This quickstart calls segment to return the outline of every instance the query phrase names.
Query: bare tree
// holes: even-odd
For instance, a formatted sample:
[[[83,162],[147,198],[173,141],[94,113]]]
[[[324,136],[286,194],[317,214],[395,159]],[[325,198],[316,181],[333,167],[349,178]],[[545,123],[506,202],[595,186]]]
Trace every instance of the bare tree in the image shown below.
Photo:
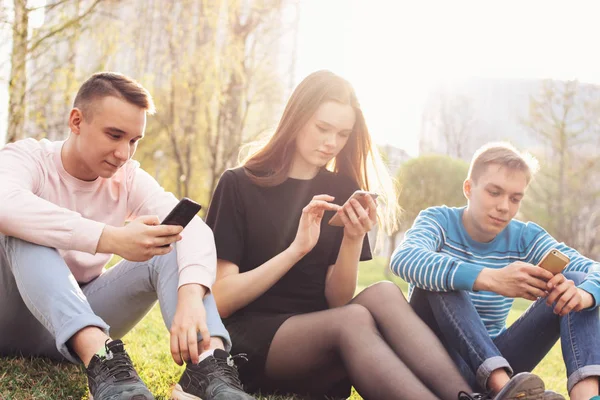
[[[463,159],[468,158],[471,154],[471,143],[473,136],[473,125],[475,121],[475,110],[471,99],[463,95],[452,96],[442,90],[430,104],[423,117],[423,122],[427,129],[431,129],[435,137],[441,137],[443,140],[443,149],[436,148],[434,152],[441,153],[454,157]],[[426,143],[424,147],[436,147],[435,143]],[[435,139],[429,139],[431,142]]]
[[[246,142],[257,138],[274,124],[277,109],[272,105],[281,103],[283,88],[277,73],[277,61],[273,59],[283,30],[295,28],[281,25],[281,16],[285,3],[281,0],[230,0],[226,47],[222,48],[225,64],[220,78],[221,86],[218,111],[216,118],[216,129],[209,132],[206,143],[209,150],[208,154],[210,161],[209,192],[213,191],[220,176],[225,169],[235,165],[240,147]]]
[[[13,0],[14,7],[13,36],[12,41],[11,66],[9,84],[9,108],[8,112],[9,118],[6,141],[11,142],[25,137],[24,130],[28,89],[33,85],[27,80],[29,79],[27,64],[37,58],[52,50],[57,38],[64,34],[79,30],[79,24],[86,18],[91,15],[97,6],[102,0],[94,0],[81,12],[66,18],[60,18],[56,24],[45,25],[29,37],[29,15],[37,9],[27,8],[27,0]],[[44,7],[48,13],[60,7],[76,2],[76,8],[79,12],[79,0],[59,0],[47,3]],[[47,76],[37,81],[47,82]]]
[[[27,0],[14,0],[14,18],[12,30],[13,39],[12,40],[11,63],[10,76],[8,89],[9,91],[9,101],[8,124],[6,142],[12,142],[22,137],[25,118],[25,99],[27,80],[26,62],[28,51],[28,43],[29,11],[27,8]]]
[[[597,139],[600,132],[600,88],[590,85],[583,85],[575,81],[545,81],[538,95],[531,97],[529,115],[525,123],[539,144],[535,152],[541,160],[542,168],[531,189],[530,199],[524,207],[524,215],[528,218],[542,223],[559,241],[563,241],[589,255],[595,251],[600,222],[596,212],[600,204],[600,186],[599,182],[600,159]]]

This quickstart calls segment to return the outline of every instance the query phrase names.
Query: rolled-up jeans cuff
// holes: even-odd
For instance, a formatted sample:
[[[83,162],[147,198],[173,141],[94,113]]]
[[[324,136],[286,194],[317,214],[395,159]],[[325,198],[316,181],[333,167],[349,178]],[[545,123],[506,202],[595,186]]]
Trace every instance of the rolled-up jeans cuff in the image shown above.
[[[477,370],[476,375],[477,382],[485,391],[487,388],[487,382],[490,376],[493,371],[502,368],[504,369],[511,378],[513,374],[513,371],[506,359],[500,356],[495,356],[485,360],[480,366]]]
[[[570,392],[574,386],[581,381],[589,377],[595,376],[600,378],[600,365],[588,365],[590,366],[585,366],[575,371],[568,377],[567,386],[567,391]]]
[[[78,332],[84,328],[92,326],[98,327],[100,329],[108,336],[109,332],[109,326],[99,317],[93,314],[82,314],[72,318],[59,329],[56,333],[55,340],[58,351],[69,361],[75,364],[80,364],[82,363],[80,359],[67,345],[68,341]]]

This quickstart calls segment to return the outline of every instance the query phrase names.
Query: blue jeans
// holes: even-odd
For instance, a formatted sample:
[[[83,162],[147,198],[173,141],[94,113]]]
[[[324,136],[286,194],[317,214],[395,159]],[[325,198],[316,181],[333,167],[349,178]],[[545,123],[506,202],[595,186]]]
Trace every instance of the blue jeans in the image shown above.
[[[177,307],[178,271],[177,258],[175,249],[165,256],[157,256],[145,262],[132,262],[124,260],[112,267],[90,282],[80,287],[57,250],[0,234],[0,293],[2,297],[0,304],[0,355],[46,356],[55,359],[66,359],[75,363],[81,362],[67,345],[68,340],[80,330],[88,326],[95,326],[103,330],[114,339],[121,338],[141,320],[158,300],[165,325],[169,330]],[[219,316],[213,296],[209,295],[204,298],[208,328],[211,336],[223,338],[226,349],[230,349],[230,337]]]
[[[534,302],[517,321],[493,339],[489,335],[467,292],[462,291],[446,292],[432,292],[415,288],[409,301],[416,312],[440,338],[457,364],[463,375],[472,386],[484,391],[487,389],[487,381],[492,371],[503,368],[510,374],[531,371],[543,359],[559,338],[561,339],[563,359],[566,365],[568,380],[566,385],[569,392],[577,382],[591,376],[600,376],[600,309],[572,312],[563,317],[553,314],[553,308],[546,305],[545,300],[541,298]],[[578,284],[585,278],[585,274],[580,272],[568,272],[564,275]]]

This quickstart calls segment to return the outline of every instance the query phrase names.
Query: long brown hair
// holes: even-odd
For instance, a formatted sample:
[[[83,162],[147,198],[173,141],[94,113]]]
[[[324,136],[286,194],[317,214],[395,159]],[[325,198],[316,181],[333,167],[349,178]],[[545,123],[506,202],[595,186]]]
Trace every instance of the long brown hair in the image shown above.
[[[296,137],[322,103],[331,101],[351,106],[355,113],[355,124],[346,144],[339,154],[326,166],[330,171],[347,176],[353,180],[360,189],[377,191],[385,204],[384,211],[380,210],[380,221],[387,230],[395,230],[399,210],[395,188],[376,148],[373,144],[355,92],[349,82],[327,70],[321,70],[308,75],[295,89],[288,102],[275,132],[266,143],[242,162],[247,174],[254,183],[261,186],[275,186],[284,182],[287,178],[294,157]]]

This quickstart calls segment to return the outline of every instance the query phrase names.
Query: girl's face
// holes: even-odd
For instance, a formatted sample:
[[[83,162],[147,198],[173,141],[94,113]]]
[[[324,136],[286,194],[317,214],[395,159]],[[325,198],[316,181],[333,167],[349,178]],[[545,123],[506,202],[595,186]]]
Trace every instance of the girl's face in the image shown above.
[[[303,168],[320,168],[324,166],[331,160],[339,154],[346,144],[354,126],[356,118],[354,110],[350,105],[330,101],[321,104],[317,110],[310,119],[300,131],[296,139],[296,151],[294,157],[294,164]]]

